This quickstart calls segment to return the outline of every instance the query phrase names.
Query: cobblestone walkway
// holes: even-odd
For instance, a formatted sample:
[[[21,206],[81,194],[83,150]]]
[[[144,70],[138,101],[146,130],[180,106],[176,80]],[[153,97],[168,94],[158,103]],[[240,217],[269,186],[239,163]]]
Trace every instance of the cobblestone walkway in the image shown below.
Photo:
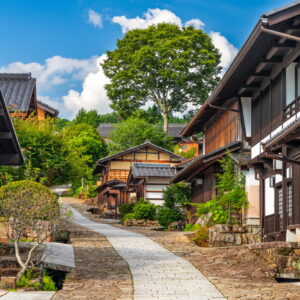
[[[106,224],[102,224],[91,221],[82,215],[76,210],[71,208],[74,216],[73,221],[77,224],[104,235],[116,250],[128,263],[132,273],[134,284],[134,300],[217,300],[221,300],[225,299],[212,283],[210,283],[201,272],[196,269],[192,264],[162,247],[149,238],[144,235],[111,226]]]

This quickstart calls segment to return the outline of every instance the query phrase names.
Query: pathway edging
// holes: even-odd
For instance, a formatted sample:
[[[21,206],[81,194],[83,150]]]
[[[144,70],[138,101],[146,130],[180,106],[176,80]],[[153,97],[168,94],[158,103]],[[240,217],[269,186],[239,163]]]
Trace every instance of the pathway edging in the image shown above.
[[[134,285],[134,300],[141,300],[224,300],[226,299],[206,277],[190,263],[162,247],[149,238],[141,234],[111,226],[107,224],[93,222],[82,215],[74,208],[70,207],[73,213],[73,222],[104,235],[119,254],[128,264],[132,273]]]

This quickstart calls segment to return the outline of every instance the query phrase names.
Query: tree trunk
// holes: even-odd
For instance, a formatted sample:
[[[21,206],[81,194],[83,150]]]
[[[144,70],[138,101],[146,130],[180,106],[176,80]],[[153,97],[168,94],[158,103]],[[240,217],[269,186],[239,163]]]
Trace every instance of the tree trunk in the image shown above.
[[[168,131],[169,120],[169,116],[168,113],[163,113],[163,122],[164,120],[163,129],[166,134]]]

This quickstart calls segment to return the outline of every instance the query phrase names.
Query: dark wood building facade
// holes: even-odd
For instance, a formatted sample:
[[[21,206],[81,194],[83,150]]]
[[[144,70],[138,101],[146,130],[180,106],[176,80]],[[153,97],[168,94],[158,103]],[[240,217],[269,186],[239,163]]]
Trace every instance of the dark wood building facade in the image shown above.
[[[229,142],[235,134],[234,127],[227,125],[227,129],[223,132],[219,124],[211,122],[211,128],[208,128],[209,119],[213,120],[214,115],[222,115],[225,110],[235,113],[235,117],[227,117],[228,125],[236,117],[239,121],[241,131],[237,135],[237,140],[241,142],[241,149],[251,149],[251,156],[247,162],[246,183],[249,203],[256,203],[253,207],[253,213],[259,213],[263,239],[267,241],[281,240],[300,241],[300,110],[300,1],[296,1],[279,9],[266,13],[261,17],[230,67],[225,74],[218,86],[207,101],[183,131],[183,134],[192,134],[198,131],[204,131],[204,151],[210,151]],[[258,207],[256,198],[260,200]],[[200,188],[197,197],[201,194]],[[226,117],[220,117],[220,121]]]
[[[94,170],[93,174],[99,174],[98,188],[97,189],[98,193],[97,200],[99,205],[106,211],[112,210],[116,213],[119,206],[123,203],[137,200],[137,197],[132,196],[137,193],[136,186],[133,187],[128,181],[128,177],[132,166],[136,163],[160,164],[174,165],[184,160],[179,156],[167,150],[155,145],[146,140],[143,144],[130,148],[118,153],[99,160],[98,161]]]

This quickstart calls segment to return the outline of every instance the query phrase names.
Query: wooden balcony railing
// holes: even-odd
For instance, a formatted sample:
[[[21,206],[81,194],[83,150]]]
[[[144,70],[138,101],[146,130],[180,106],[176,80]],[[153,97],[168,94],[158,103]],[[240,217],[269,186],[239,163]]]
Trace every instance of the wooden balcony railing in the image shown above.
[[[284,109],[283,115],[284,121],[288,120],[289,119],[295,115],[300,111],[300,95],[299,97],[294,100],[294,101],[287,105]]]
[[[118,179],[124,182],[127,182],[128,177],[129,173],[129,170],[120,170],[112,169],[108,171],[107,176],[107,180],[105,181],[109,181],[114,179]]]

